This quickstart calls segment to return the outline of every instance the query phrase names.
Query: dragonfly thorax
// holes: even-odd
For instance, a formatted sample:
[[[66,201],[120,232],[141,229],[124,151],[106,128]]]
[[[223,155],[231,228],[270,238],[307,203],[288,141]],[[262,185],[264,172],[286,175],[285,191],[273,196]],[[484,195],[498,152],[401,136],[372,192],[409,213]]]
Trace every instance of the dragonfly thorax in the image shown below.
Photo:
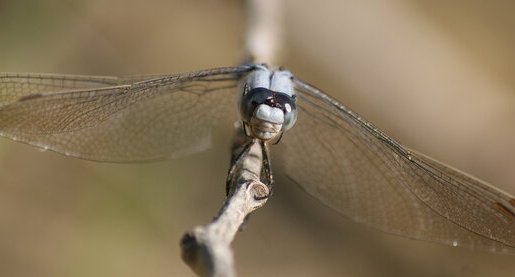
[[[293,78],[291,73],[286,70],[272,70],[262,65],[258,65],[255,70],[248,74],[247,78],[243,81],[242,92],[240,102],[240,111],[247,135],[262,140],[270,140],[275,138],[283,132],[291,128],[294,124],[296,120],[297,114],[295,103],[295,93],[293,87]]]

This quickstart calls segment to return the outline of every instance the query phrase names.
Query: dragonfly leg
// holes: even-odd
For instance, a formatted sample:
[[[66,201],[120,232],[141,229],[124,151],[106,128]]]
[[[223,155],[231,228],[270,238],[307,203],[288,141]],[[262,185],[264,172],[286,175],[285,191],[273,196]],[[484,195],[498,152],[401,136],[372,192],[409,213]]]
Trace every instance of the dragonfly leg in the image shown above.
[[[268,187],[270,191],[270,196],[272,192],[273,176],[271,166],[271,162],[269,154],[269,152],[267,144],[263,141],[260,141],[261,145],[263,158],[262,177],[265,180],[263,180]]]
[[[241,150],[238,155],[233,155],[231,161],[231,166],[228,172],[226,180],[226,195],[228,195],[232,184],[234,180],[236,170],[239,168],[243,157],[244,157],[248,154],[251,147],[253,143],[253,140],[248,140],[243,146]],[[238,146],[233,146],[233,154],[235,150],[235,149],[241,147],[241,145],[236,145]]]

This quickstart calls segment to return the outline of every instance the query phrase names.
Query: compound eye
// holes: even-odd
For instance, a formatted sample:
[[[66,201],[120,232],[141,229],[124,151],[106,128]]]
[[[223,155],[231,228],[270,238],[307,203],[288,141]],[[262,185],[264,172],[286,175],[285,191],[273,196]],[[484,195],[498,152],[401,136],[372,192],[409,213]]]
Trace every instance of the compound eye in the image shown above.
[[[240,107],[240,112],[245,122],[250,122],[251,118],[254,113],[256,108],[260,105],[264,103],[268,100],[273,97],[273,93],[271,90],[261,87],[257,87],[259,88],[254,88],[244,94],[241,100]]]
[[[293,126],[296,121],[297,117],[297,112],[295,103],[294,98],[289,98],[289,101],[284,103],[283,106],[284,117],[283,130],[285,131],[289,129]]]
[[[279,108],[283,111],[284,115],[284,120],[282,130],[286,130],[292,127],[296,120],[297,114],[295,102],[295,96],[291,96],[284,93],[276,92],[273,97],[274,101],[273,106]]]
[[[295,109],[295,101],[294,97],[292,97],[284,93],[277,93],[274,95],[275,105],[275,106],[280,108],[282,109],[284,113],[286,113],[290,112]]]

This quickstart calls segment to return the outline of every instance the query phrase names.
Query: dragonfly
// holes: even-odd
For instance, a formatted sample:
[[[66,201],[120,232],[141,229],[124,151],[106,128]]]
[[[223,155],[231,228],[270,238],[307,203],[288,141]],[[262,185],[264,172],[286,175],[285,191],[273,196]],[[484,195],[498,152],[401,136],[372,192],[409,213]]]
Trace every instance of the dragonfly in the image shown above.
[[[230,126],[240,121],[247,137],[260,141],[265,146],[272,144],[281,149],[282,168],[286,175],[312,196],[351,219],[382,231],[410,238],[501,253],[515,254],[515,197],[471,176],[406,147],[396,141],[361,116],[321,90],[301,80],[284,68],[274,68],[261,64],[244,64],[239,66],[210,69],[181,74],[122,77],[17,73],[0,73],[0,136],[66,155],[89,160],[108,162],[132,162],[157,160],[202,151],[209,147],[213,131],[220,126]]]

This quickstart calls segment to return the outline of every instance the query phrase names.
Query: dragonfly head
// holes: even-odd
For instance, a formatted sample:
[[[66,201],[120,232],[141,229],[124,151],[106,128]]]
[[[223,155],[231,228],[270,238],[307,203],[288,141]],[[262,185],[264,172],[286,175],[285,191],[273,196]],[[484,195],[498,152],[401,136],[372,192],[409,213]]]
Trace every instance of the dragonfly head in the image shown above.
[[[295,103],[295,94],[293,89],[292,76],[290,72],[286,70],[271,70],[264,66],[258,66],[255,71],[251,72],[246,79],[243,88],[243,92],[240,101],[240,111],[244,122],[250,136],[264,140],[269,140],[273,139],[283,132],[291,128],[294,124],[296,120],[297,114]]]

